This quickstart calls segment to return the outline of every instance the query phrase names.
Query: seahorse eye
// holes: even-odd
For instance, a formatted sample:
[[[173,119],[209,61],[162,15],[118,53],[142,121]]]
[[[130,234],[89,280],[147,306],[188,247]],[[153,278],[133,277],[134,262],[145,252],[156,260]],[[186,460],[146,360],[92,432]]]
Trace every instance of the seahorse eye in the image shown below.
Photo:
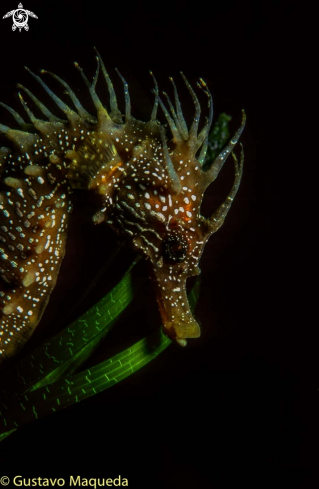
[[[187,255],[188,247],[188,243],[186,239],[181,235],[177,233],[175,233],[167,236],[163,242],[163,256],[166,261],[174,263],[178,263],[184,261]]]

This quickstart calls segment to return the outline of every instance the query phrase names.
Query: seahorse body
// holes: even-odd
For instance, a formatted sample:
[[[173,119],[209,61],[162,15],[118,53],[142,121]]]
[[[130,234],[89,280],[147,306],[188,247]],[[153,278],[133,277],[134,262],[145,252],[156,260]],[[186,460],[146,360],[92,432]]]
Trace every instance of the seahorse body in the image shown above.
[[[144,122],[135,119],[131,114],[128,86],[123,78],[125,98],[125,116],[120,113],[112,83],[101,58],[97,55],[98,68],[91,85],[77,64],[94,102],[97,114],[94,118],[82,106],[73,91],[62,79],[52,74],[66,89],[76,109],[72,109],[54,94],[40,77],[30,72],[65,114],[67,120],[57,119],[27,88],[20,86],[48,120],[40,120],[32,113],[19,92],[19,97],[31,120],[31,124],[26,124],[19,114],[4,104],[21,127],[21,131],[0,125],[0,131],[12,142],[12,149],[1,148],[0,153],[2,191],[0,195],[0,301],[1,315],[0,358],[9,358],[21,347],[39,322],[55,283],[64,254],[67,227],[72,204],[73,189],[82,188],[96,192],[100,197],[101,207],[93,217],[95,223],[105,222],[118,233],[125,236],[134,248],[148,260],[165,333],[182,345],[186,345],[186,339],[199,337],[200,329],[190,310],[186,294],[186,278],[200,273],[198,263],[208,238],[222,225],[239,186],[243,164],[243,151],[239,165],[235,156],[235,180],[231,191],[225,202],[208,219],[200,216],[200,208],[205,190],[216,177],[243,131],[245,120],[231,141],[206,171],[202,167],[207,150],[208,136],[213,116],[211,95],[202,79],[200,86],[208,97],[209,115],[203,128],[199,132],[200,105],[195,93],[185,77],[184,81],[195,104],[195,114],[190,129],[186,125],[175,85],[173,81],[175,108],[166,94],[170,114],[160,98],[155,78],[155,101],[150,121]],[[95,91],[100,65],[110,94],[110,111],[102,104]],[[162,108],[173,137],[168,139],[165,127],[156,119],[158,104]]]

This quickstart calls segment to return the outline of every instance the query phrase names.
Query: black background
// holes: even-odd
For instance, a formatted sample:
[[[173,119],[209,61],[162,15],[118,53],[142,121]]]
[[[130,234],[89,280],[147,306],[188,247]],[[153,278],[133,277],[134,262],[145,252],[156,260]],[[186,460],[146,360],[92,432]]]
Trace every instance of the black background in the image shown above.
[[[317,457],[318,357],[316,350],[317,335],[313,321],[309,321],[304,300],[306,284],[298,273],[308,259],[294,248],[304,221],[297,216],[302,200],[298,179],[300,162],[290,149],[298,138],[298,126],[295,112],[296,86],[303,70],[300,39],[308,31],[301,16],[304,8],[285,1],[212,1],[208,3],[190,1],[152,2],[44,2],[31,0],[23,5],[40,18],[29,20],[29,32],[11,32],[12,19],[0,20],[1,58],[1,100],[18,109],[15,85],[20,82],[37,92],[37,85],[23,69],[24,64],[35,71],[44,68],[56,73],[76,87],[87,107],[92,107],[81,79],[71,63],[77,60],[91,78],[95,70],[93,46],[97,47],[121,94],[113,67],[118,67],[130,84],[134,115],[141,118],[148,117],[152,100],[149,68],[154,72],[162,89],[170,90],[168,76],[173,76],[181,87],[178,72],[182,69],[194,86],[199,76],[206,81],[213,95],[216,116],[222,111],[233,115],[232,132],[239,126],[242,107],[247,111],[247,125],[242,138],[245,150],[244,176],[238,195],[223,227],[211,239],[201,260],[202,290],[196,314],[202,326],[202,337],[183,349],[173,345],[155,361],[117,386],[79,405],[23,428],[0,445],[1,475],[21,474],[36,477],[80,475],[84,477],[129,477],[130,487],[193,488],[230,487],[228,476],[234,476],[240,484],[252,477],[257,487],[267,478],[284,486],[313,487]],[[83,202],[80,196],[59,281],[43,320],[27,348],[31,348],[58,325],[116,245],[116,237],[103,226],[93,228],[89,218],[95,202]],[[160,324],[156,303],[147,282],[135,302],[94,358],[99,361],[129,345]],[[107,275],[77,311],[83,310],[117,281],[134,256],[126,249],[117,256]],[[207,190],[203,210],[207,215],[223,201],[232,183],[233,167],[228,161],[217,181]],[[14,1],[3,1],[1,5],[2,15],[17,7]],[[192,106],[182,88],[183,97],[191,115]],[[291,202],[288,191],[293,183],[295,200]],[[148,272],[142,263],[137,272],[142,276]],[[1,122],[10,121],[2,109]]]

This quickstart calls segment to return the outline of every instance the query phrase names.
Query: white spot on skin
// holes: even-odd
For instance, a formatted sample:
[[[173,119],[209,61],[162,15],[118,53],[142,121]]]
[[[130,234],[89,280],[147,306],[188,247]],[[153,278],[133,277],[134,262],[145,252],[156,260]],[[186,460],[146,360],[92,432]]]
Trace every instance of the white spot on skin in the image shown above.
[[[156,212],[152,211],[151,214],[157,217],[161,222],[165,222],[165,217],[162,213],[158,212]]]

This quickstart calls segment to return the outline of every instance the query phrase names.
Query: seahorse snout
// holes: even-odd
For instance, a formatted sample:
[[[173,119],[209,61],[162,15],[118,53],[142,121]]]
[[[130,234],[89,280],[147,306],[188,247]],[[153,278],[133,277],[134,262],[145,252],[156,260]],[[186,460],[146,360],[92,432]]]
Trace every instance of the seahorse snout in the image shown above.
[[[155,284],[156,296],[161,316],[163,327],[163,331],[168,337],[177,342],[182,346],[186,346],[186,338],[198,338],[200,335],[200,329],[199,325],[192,315],[189,304],[186,291],[186,276],[174,276],[175,280],[167,273],[163,270],[156,270],[154,274],[155,278],[154,282]]]
[[[179,318],[174,319],[174,321],[168,321],[163,324],[163,330],[166,335],[176,342],[182,346],[188,345],[186,339],[191,338],[199,338],[201,333],[199,325],[196,320],[192,316],[191,320],[186,322]]]

